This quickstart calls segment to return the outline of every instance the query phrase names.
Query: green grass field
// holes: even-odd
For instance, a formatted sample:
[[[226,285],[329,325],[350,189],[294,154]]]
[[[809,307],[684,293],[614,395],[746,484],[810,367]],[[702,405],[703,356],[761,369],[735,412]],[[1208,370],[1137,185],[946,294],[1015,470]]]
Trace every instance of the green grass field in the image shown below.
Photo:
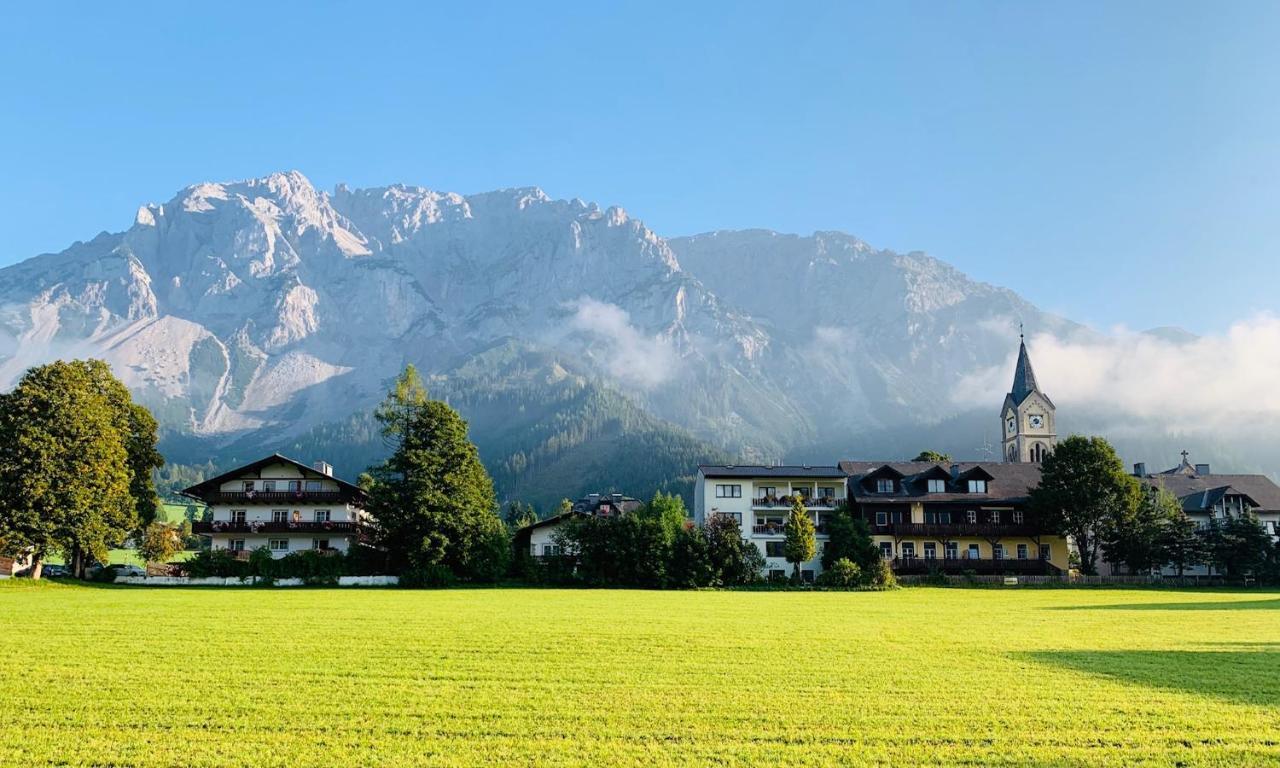
[[[794,593],[511,590],[179,590],[43,585],[13,581],[0,584],[0,765],[525,765],[693,764],[1243,765],[1280,764],[1280,593],[1123,590],[985,590],[907,589],[886,593]]]

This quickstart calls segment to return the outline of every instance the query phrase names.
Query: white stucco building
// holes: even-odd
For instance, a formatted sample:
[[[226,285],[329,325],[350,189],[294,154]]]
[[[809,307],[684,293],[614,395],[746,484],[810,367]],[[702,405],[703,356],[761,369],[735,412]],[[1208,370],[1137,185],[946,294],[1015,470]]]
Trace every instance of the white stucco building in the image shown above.
[[[800,565],[802,577],[812,581],[821,570],[821,554],[827,538],[825,529],[826,515],[832,514],[846,497],[846,474],[836,466],[750,466],[702,465],[699,470],[694,490],[694,520],[701,526],[716,515],[728,516],[739,524],[744,539],[756,545],[766,557],[766,576],[789,575],[793,569],[783,555],[784,530],[794,496],[800,496],[816,527],[817,548],[815,558]]]
[[[194,532],[209,537],[213,548],[246,552],[266,546],[277,559],[293,552],[311,549],[346,552],[368,533],[369,518],[364,510],[365,494],[357,486],[334,477],[332,467],[323,461],[309,466],[277,453],[185,489],[182,494],[208,504],[212,520],[194,524]]]

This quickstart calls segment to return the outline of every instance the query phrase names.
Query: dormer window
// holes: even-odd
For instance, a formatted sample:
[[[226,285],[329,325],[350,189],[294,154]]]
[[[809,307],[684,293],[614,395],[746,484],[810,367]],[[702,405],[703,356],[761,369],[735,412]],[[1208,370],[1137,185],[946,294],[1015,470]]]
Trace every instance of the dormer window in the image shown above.
[[[946,481],[941,479],[929,479],[927,482],[927,491],[930,493],[941,493],[945,492]]]
[[[876,491],[879,493],[892,493],[894,490],[894,480],[887,478],[881,478],[876,480]]]
[[[969,493],[984,494],[988,492],[988,487],[986,479],[971,479],[967,481],[967,489]]]

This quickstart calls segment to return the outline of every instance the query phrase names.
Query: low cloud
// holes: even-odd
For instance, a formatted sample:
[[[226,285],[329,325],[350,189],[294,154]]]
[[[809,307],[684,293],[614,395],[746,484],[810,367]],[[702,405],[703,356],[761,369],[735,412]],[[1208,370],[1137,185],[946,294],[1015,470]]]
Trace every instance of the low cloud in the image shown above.
[[[1167,434],[1233,430],[1253,432],[1280,422],[1280,317],[1264,314],[1234,324],[1223,334],[1184,339],[1168,334],[1138,333],[1121,329],[1086,339],[1041,334],[1027,339],[1038,382],[1061,409],[1072,407],[1129,422],[1140,420],[1161,426]],[[991,391],[1007,391],[1015,361],[1012,356],[1001,365],[971,373],[960,380],[953,397],[960,406],[979,406],[990,403]]]
[[[613,377],[634,386],[649,390],[664,383],[675,374],[678,363],[678,357],[670,340],[658,335],[647,335],[631,324],[629,312],[616,305],[599,301],[588,297],[583,297],[569,306],[574,311],[569,321],[569,328],[586,336],[591,340],[590,351],[607,364]]]

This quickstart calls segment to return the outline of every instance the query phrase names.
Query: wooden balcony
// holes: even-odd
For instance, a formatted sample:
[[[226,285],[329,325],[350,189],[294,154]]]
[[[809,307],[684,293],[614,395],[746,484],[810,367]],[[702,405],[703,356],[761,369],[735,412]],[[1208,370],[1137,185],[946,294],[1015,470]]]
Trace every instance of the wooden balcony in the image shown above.
[[[1059,572],[1057,568],[1046,560],[1036,559],[1010,559],[927,558],[914,557],[892,559],[891,566],[895,572],[903,574],[924,574],[936,571],[949,574],[958,574],[969,572],[979,575],[1047,575]]]
[[[281,505],[298,504],[342,504],[351,496],[340,491],[301,491],[260,491],[218,492],[211,494],[206,501],[210,504],[231,504],[260,505],[277,504]]]
[[[871,533],[875,535],[889,535],[900,538],[920,538],[938,540],[952,540],[962,538],[975,538],[988,540],[1010,537],[1031,538],[1050,534],[1033,526],[1025,524],[974,524],[964,523],[942,524],[892,523],[885,525],[870,525]]]
[[[348,535],[359,533],[368,526],[354,522],[285,522],[253,521],[241,522],[216,521],[192,523],[193,534],[267,534],[282,533]]]

